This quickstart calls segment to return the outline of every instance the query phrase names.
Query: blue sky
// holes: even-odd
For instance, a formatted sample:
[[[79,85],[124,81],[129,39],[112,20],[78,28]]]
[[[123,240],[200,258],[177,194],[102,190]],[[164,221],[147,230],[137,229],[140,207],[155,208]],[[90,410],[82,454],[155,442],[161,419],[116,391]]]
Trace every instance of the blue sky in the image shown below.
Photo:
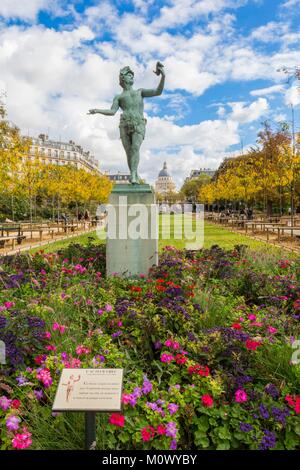
[[[109,107],[114,95],[119,93],[118,76],[119,68],[129,64],[135,71],[136,87],[154,87],[159,79],[152,72],[158,59],[166,65],[166,87],[162,96],[145,101],[145,113],[148,121],[146,135],[141,151],[140,174],[152,184],[165,159],[178,187],[192,169],[203,167],[217,168],[224,157],[237,154],[243,145],[244,149],[254,144],[262,121],[269,119],[275,127],[279,121],[291,119],[291,104],[295,106],[296,127],[300,127],[300,96],[294,81],[287,82],[286,76],[277,70],[285,66],[292,68],[300,64],[300,0],[179,0],[159,1],[129,0],[125,1],[79,0],[0,0],[0,89],[5,90],[9,116],[26,134],[35,135],[45,131],[51,138],[72,139],[96,155],[103,170],[126,170],[125,155],[119,138],[118,127],[119,117],[87,116],[86,111],[92,107]]]

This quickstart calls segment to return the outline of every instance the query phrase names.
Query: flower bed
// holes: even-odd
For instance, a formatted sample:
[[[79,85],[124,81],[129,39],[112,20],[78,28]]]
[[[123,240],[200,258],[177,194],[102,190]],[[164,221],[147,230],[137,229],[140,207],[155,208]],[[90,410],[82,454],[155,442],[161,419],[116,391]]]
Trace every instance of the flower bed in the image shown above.
[[[300,449],[300,367],[297,363],[296,339],[300,337],[300,263],[294,260],[281,260],[245,251],[243,246],[231,251],[224,251],[217,247],[197,252],[180,251],[168,246],[161,256],[159,266],[153,269],[150,275],[128,280],[117,277],[105,279],[105,247],[100,245],[84,247],[72,245],[58,254],[39,253],[31,257],[21,256],[2,260],[0,266],[0,339],[6,343],[7,363],[1,370],[0,397],[1,449],[74,449],[82,447],[84,426],[82,413],[52,413],[51,409],[61,370],[72,367],[122,367],[125,371],[122,412],[99,416],[97,422],[97,449]]]

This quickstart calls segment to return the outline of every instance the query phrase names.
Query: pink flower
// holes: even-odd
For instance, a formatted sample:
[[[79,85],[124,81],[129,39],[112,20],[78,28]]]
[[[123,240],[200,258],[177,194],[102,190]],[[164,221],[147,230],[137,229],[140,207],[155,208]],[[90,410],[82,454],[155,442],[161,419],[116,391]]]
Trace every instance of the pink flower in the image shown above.
[[[25,449],[29,447],[32,443],[31,437],[31,433],[28,432],[27,428],[24,427],[23,429],[23,433],[19,434],[16,434],[12,440],[12,444],[13,448],[18,449]]]
[[[172,341],[169,339],[165,341],[165,346],[170,347],[172,346]]]
[[[49,351],[56,351],[57,347],[56,349],[56,346],[52,345],[46,345],[45,349]]]
[[[45,340],[46,339],[51,339],[51,332],[47,331],[44,333]]]
[[[250,314],[249,316],[248,314],[248,319],[251,321],[255,321],[256,319],[256,315],[254,314]]]
[[[213,403],[214,403],[213,399],[210,395],[206,394],[207,395],[203,395],[201,399],[203,406],[208,407],[208,408],[213,407]]]
[[[161,362],[167,363],[171,362],[174,358],[173,355],[165,353],[163,353],[160,358]]]
[[[105,310],[108,312],[112,311],[113,309],[112,305],[108,304],[105,305]]]
[[[94,302],[90,299],[87,299],[86,304],[88,305],[92,305],[93,303]]]
[[[9,408],[11,404],[11,400],[9,399],[5,396],[1,396],[0,399],[0,408],[4,411],[5,411]]]
[[[122,402],[123,404],[127,404],[130,403],[131,397],[131,395],[129,394],[123,394],[122,397]]]
[[[52,326],[53,331],[54,331],[58,330],[62,335],[67,327],[64,325],[58,324],[60,323],[55,322]]]
[[[15,306],[15,302],[10,301],[6,301],[5,303],[4,301],[4,306],[3,310],[8,309]]]
[[[104,310],[102,309],[100,309],[97,311],[98,315],[102,315],[104,312]]]
[[[19,424],[21,420],[17,416],[13,415],[14,416],[9,416],[6,420],[6,426],[9,431],[17,431],[19,427]]]
[[[76,354],[81,355],[85,354],[89,354],[90,353],[90,349],[82,345],[78,345],[76,348]]]
[[[80,359],[72,358],[71,357],[70,361],[65,361],[64,363],[64,367],[67,368],[79,368],[81,367],[81,363]]]
[[[51,375],[49,369],[41,369],[37,374],[37,379],[41,381],[45,387],[45,388],[49,388],[52,384],[53,380],[52,381]]]
[[[268,332],[271,334],[275,334],[277,332],[277,328],[270,326],[268,328]]]
[[[248,398],[247,395],[247,394],[244,390],[240,389],[235,392],[235,400],[237,403],[241,403],[246,402]]]
[[[124,427],[125,421],[125,417],[122,415],[118,413],[114,413],[110,416],[109,421],[109,423],[116,426],[120,427]]]

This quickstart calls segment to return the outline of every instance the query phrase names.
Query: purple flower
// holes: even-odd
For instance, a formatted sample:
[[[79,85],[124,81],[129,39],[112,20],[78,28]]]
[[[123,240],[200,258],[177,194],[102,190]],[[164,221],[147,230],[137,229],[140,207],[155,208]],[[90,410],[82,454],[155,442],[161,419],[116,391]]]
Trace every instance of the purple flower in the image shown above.
[[[269,395],[274,399],[278,398],[280,394],[276,386],[270,383],[265,388],[265,392]]]
[[[142,395],[142,391],[140,387],[136,387],[133,392],[132,395],[132,396],[136,398],[140,398]]]
[[[19,424],[21,420],[16,416],[9,416],[6,420],[6,426],[9,431],[17,431],[19,427]]]
[[[247,423],[240,422],[240,430],[243,432],[251,432],[249,431],[253,430],[253,426]]]
[[[175,422],[169,422],[166,427],[166,436],[174,438],[176,438],[177,431],[176,424]]]
[[[38,401],[42,399],[43,397],[43,391],[41,390],[34,390],[34,394],[36,398]]]
[[[3,411],[7,411],[5,410],[9,409],[11,402],[12,401],[5,396],[1,396],[0,399],[0,407]]]
[[[146,406],[152,410],[153,411],[157,411],[158,407],[159,406],[155,403],[149,402],[147,402]]]
[[[268,430],[264,430],[264,436],[261,441],[259,448],[259,450],[267,450],[275,447],[276,443],[276,434]]]
[[[172,415],[176,413],[179,407],[177,404],[173,403],[169,403],[167,407],[171,415]]]
[[[151,382],[148,380],[146,376],[144,376],[144,382],[142,388],[142,393],[146,395],[147,394],[151,392],[153,387]]]
[[[259,408],[259,412],[260,412],[262,418],[264,419],[268,419],[269,417],[269,412],[267,408],[264,404],[260,404]]]
[[[281,424],[284,425],[286,424],[286,417],[290,415],[290,410],[287,408],[282,409],[277,407],[272,407],[272,409],[271,409],[274,419]]]
[[[66,352],[62,352],[61,355],[61,357],[62,361],[66,361],[68,358],[68,354]]]
[[[135,406],[137,402],[137,398],[131,394],[130,397],[129,404],[133,407]]]
[[[18,385],[24,385],[28,383],[28,381],[23,375],[19,375],[21,376],[16,377],[16,382],[17,380]]]
[[[116,332],[111,335],[113,337],[111,338],[120,337],[118,336],[122,335],[122,331],[120,330]]]
[[[170,443],[170,450],[176,450],[177,448],[177,443],[176,439],[173,439]]]

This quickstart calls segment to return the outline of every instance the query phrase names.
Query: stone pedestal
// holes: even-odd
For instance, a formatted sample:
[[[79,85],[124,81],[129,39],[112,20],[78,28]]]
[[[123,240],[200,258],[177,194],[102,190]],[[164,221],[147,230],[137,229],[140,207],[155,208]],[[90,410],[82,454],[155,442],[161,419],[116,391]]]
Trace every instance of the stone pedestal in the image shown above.
[[[109,199],[108,209],[107,232],[106,265],[107,276],[111,276],[115,273],[128,277],[143,274],[147,275],[150,268],[158,263],[158,210],[155,201],[155,196],[153,191],[149,185],[142,185],[120,184],[115,185]]]

